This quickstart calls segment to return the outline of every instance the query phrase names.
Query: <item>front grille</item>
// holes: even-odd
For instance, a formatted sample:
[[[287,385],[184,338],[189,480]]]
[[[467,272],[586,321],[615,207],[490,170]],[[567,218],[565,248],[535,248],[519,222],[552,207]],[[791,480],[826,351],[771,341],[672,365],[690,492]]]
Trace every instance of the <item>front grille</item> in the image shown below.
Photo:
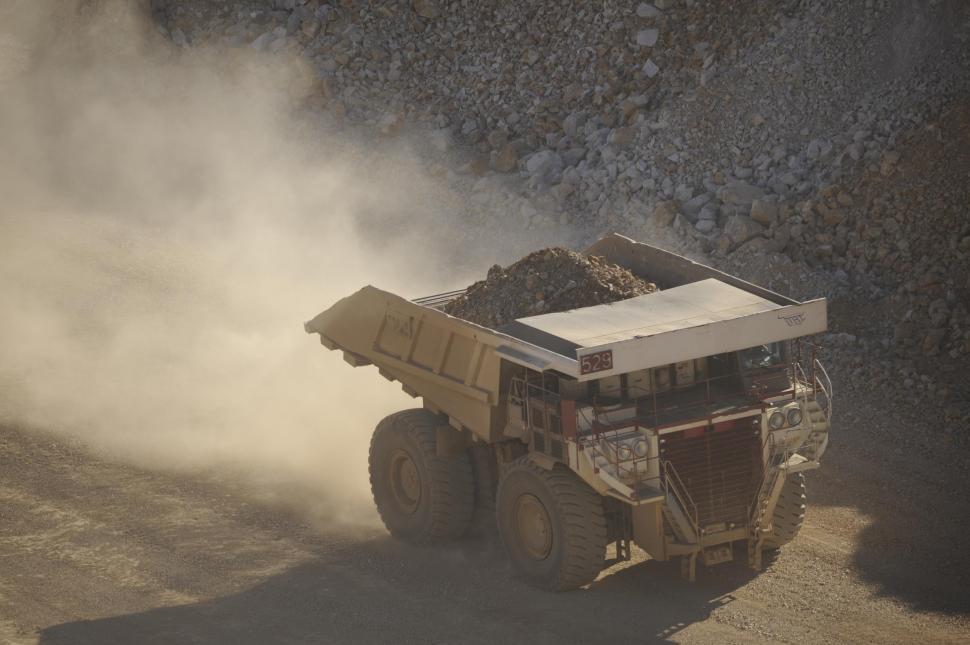
[[[698,521],[701,528],[722,522],[728,525],[747,526],[749,504],[753,498],[762,470],[760,434],[756,425],[744,418],[732,429],[716,432],[708,431],[699,436],[688,437],[684,431],[661,436],[661,457],[672,464],[697,507]]]

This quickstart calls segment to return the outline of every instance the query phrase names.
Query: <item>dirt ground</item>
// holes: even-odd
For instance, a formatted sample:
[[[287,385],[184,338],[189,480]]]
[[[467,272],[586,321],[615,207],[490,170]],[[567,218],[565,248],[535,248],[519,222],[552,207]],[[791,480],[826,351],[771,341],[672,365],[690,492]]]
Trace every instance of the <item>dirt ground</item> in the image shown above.
[[[926,421],[940,400],[898,395],[905,376],[889,391],[858,380],[864,371],[836,351],[827,356],[836,391],[832,439],[821,470],[808,474],[809,511],[801,535],[757,574],[738,561],[699,571],[696,583],[682,582],[678,563],[657,563],[636,552],[634,560],[608,569],[588,588],[560,595],[537,591],[514,579],[500,544],[485,534],[432,551],[391,541],[367,503],[361,511],[370,521],[352,525],[306,513],[313,494],[330,501],[348,491],[295,489],[270,501],[247,477],[219,470],[192,472],[136,466],[64,437],[76,428],[0,426],[0,645],[151,643],[557,643],[970,643],[970,501],[970,453],[963,425],[945,430]],[[345,201],[363,214],[354,222],[375,237],[394,238],[432,203],[445,203],[410,237],[368,255],[340,236],[319,249],[310,223],[325,220],[335,199],[314,156],[278,143],[270,101],[242,86],[209,94],[210,76],[189,75],[184,86],[208,89],[195,98],[168,83],[183,78],[183,68],[134,68],[151,90],[150,108],[114,98],[97,65],[74,76],[56,60],[55,70],[23,91],[24,133],[13,119],[0,135],[7,157],[4,207],[28,184],[47,199],[45,188],[73,207],[78,195],[142,217],[154,233],[148,246],[137,245],[139,227],[119,228],[110,245],[81,225],[44,237],[40,219],[15,213],[45,250],[7,272],[12,294],[28,291],[37,275],[56,274],[40,304],[6,295],[0,319],[16,311],[53,312],[37,320],[69,321],[59,338],[34,323],[4,328],[4,348],[45,368],[32,378],[46,392],[101,380],[107,385],[38,401],[68,402],[70,415],[89,410],[84,399],[94,391],[113,414],[103,434],[84,428],[89,438],[149,434],[161,425],[134,427],[143,419],[176,406],[173,391],[199,388],[234,414],[214,416],[233,433],[257,409],[275,424],[287,406],[294,426],[305,430],[318,408],[301,404],[303,393],[325,390],[308,376],[299,395],[263,408],[237,405],[249,392],[281,394],[290,363],[225,360],[261,341],[272,355],[295,334],[310,352],[324,352],[300,331],[292,290],[341,272],[362,282],[343,247],[373,263],[381,259],[404,277],[444,274],[459,254],[469,268],[481,264],[470,248],[504,262],[523,249],[573,242],[567,226],[524,227],[498,217],[480,232],[450,215],[466,209],[455,193],[432,190],[421,161],[396,174],[372,161],[388,147],[357,161],[384,184],[402,184],[421,201],[386,186],[374,204],[351,190]],[[270,228],[211,214],[214,234],[190,246],[148,214],[189,222],[213,205],[273,214]],[[868,339],[868,321],[893,319],[857,302],[832,302],[840,328]],[[0,81],[14,77],[30,58],[13,39],[0,39]],[[366,450],[340,455],[340,437],[326,436],[326,445],[339,447],[320,461],[320,471],[340,461],[366,469]],[[22,376],[9,359],[0,360],[0,398],[16,400]],[[172,437],[186,437],[209,424],[208,406],[189,406],[183,416],[199,427],[171,423]],[[245,177],[209,194],[199,167],[216,177]],[[415,259],[411,242],[452,249],[449,254]],[[147,401],[128,402],[143,378],[157,387]],[[345,418],[340,431],[367,436],[371,430]],[[311,456],[310,438],[298,431],[290,440]],[[168,127],[193,116],[203,131]],[[181,272],[182,250],[203,267]],[[39,337],[43,352],[30,354],[27,330]],[[6,256],[15,257],[19,245],[0,235]],[[788,294],[794,284],[761,270]],[[132,333],[116,348],[108,331]],[[111,54],[108,71],[131,71]],[[105,109],[119,125],[99,129]],[[142,300],[147,289],[176,295]],[[211,433],[205,455],[226,436]],[[855,309],[867,323],[846,325]],[[7,84],[0,106],[15,104]],[[53,360],[75,349],[77,362]],[[351,291],[334,279],[334,297]],[[65,154],[65,140],[83,153]],[[231,378],[247,370],[255,372],[252,379]],[[102,35],[125,31],[109,24]],[[343,481],[342,470],[325,481]]]
[[[966,553],[968,470],[966,456],[905,410],[861,386],[853,387],[834,364],[838,419],[823,469],[809,476],[810,507],[803,533],[757,576],[739,561],[700,571],[696,584],[681,581],[676,563],[656,563],[641,556],[604,572],[588,589],[560,595],[536,591],[511,578],[503,550],[488,538],[470,538],[442,550],[420,550],[394,542],[379,528],[318,530],[285,504],[265,504],[218,472],[190,477],[114,463],[42,432],[3,427],[0,434],[0,643],[43,643],[454,643],[458,642],[617,643],[663,641],[693,643],[802,642],[970,642],[970,567]]]

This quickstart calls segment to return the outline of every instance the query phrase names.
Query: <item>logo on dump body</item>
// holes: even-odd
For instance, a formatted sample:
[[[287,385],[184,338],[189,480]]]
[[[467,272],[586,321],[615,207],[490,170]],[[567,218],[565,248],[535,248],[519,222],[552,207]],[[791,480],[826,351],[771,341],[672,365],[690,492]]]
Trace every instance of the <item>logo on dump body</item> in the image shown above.
[[[386,315],[386,321],[388,326],[393,333],[408,339],[413,338],[414,326],[414,321],[413,317],[403,313],[392,311],[388,311]]]
[[[788,326],[798,326],[802,324],[806,319],[806,313],[798,313],[787,315],[779,315],[778,318],[784,320]]]

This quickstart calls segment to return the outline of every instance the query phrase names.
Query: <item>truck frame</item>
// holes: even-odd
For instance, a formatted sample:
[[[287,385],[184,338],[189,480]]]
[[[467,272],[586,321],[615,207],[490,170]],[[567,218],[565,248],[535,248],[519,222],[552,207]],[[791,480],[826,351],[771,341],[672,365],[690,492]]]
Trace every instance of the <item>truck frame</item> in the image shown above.
[[[436,543],[464,535],[476,510],[494,511],[498,530],[516,573],[538,587],[563,591],[590,583],[607,565],[606,546],[615,543],[615,561],[629,559],[633,543],[659,561],[680,557],[683,575],[693,581],[698,559],[707,566],[731,560],[742,547],[750,566],[761,569],[763,552],[792,541],[800,528],[806,502],[803,472],[816,468],[827,446],[832,410],[832,384],[807,337],[826,331],[826,300],[799,302],[665,250],[613,234],[585,250],[657,284],[661,291],[619,302],[518,319],[495,330],[446,314],[442,309],[463,290],[410,300],[369,286],[334,304],[304,325],[329,349],[341,351],[352,367],[372,365],[424,405],[388,416],[374,430],[369,457],[371,487],[380,516],[393,536],[417,544]]]

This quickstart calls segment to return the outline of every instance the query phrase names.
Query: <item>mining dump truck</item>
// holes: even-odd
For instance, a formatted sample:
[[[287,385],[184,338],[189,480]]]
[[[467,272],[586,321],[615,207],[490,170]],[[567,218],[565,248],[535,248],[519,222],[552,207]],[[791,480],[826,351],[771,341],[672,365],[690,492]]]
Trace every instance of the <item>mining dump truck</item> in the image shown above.
[[[369,464],[372,492],[381,518],[392,536],[415,544],[433,544],[463,536],[477,510],[495,513],[498,531],[516,574],[538,587],[562,591],[588,584],[611,562],[630,558],[633,543],[657,560],[680,558],[682,574],[693,581],[698,560],[708,566],[743,557],[752,567],[761,568],[762,552],[783,546],[798,534],[807,501],[803,472],[816,468],[827,446],[832,407],[832,386],[807,337],[826,330],[826,300],[799,302],[659,248],[611,234],[586,250],[659,285],[660,291],[613,303],[521,318],[493,330],[446,314],[441,309],[462,291],[411,300],[368,286],[336,303],[304,325],[329,349],[340,351],[352,367],[372,365],[422,403],[421,407],[392,414],[379,423],[370,442]],[[608,545],[615,544],[615,558],[605,559]]]

